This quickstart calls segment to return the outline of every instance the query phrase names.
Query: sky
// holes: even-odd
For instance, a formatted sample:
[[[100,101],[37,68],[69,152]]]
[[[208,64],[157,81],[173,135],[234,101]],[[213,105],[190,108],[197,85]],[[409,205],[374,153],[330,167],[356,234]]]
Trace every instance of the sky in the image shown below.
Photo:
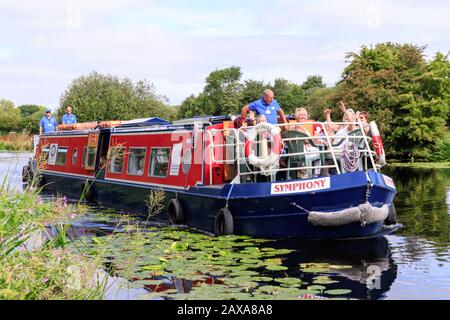
[[[300,84],[310,75],[320,74],[329,86],[339,80],[346,63],[345,56],[347,52],[356,52],[364,45],[368,46],[383,42],[410,43],[427,46],[425,53],[428,60],[437,52],[448,53],[450,49],[450,1],[446,0],[367,0],[281,0],[277,1],[255,0],[79,0],[39,0],[0,0],[0,99],[12,100],[16,106],[27,104],[45,105],[55,110],[59,105],[60,97],[75,78],[95,71],[137,81],[145,78],[154,84],[157,94],[166,96],[172,105],[180,104],[188,95],[201,93],[208,74],[217,69],[233,66],[241,67],[243,78],[272,82],[278,77]]]

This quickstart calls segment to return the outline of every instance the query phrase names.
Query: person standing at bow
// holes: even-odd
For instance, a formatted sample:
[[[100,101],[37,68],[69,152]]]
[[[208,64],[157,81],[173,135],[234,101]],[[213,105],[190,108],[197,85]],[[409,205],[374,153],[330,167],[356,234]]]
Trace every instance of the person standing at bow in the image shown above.
[[[262,98],[244,106],[241,111],[241,115],[245,120],[249,111],[254,111],[258,117],[258,115],[264,115],[268,123],[275,124],[279,123],[277,118],[279,114],[282,123],[288,123],[283,110],[281,108],[276,99],[274,99],[274,94],[271,89],[264,90]]]
[[[69,105],[66,109],[67,113],[62,116],[62,124],[73,124],[77,123],[77,121],[76,117],[72,112],[72,107],[70,106]]]
[[[56,127],[58,126],[57,120],[52,116],[51,109],[46,109],[44,118],[42,117],[39,123],[39,134],[51,132],[56,131]]]

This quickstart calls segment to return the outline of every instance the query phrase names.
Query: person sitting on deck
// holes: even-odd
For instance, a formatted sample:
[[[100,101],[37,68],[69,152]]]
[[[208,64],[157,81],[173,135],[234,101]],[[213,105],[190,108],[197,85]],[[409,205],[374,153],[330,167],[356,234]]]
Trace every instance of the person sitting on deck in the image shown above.
[[[295,113],[295,120],[296,124],[289,126],[289,130],[301,132],[309,136],[318,136],[320,132],[321,127],[317,124],[309,123],[307,122],[316,122],[313,120],[308,120],[308,113],[305,108],[301,107],[302,108],[296,108]],[[304,157],[311,159],[315,159],[319,156],[316,152],[320,150],[311,144],[316,143],[320,144],[321,143],[320,139],[309,139],[304,142],[304,151],[307,152]],[[299,169],[297,172],[297,178],[305,179],[304,178],[309,178],[307,169]],[[314,172],[314,176],[316,176],[320,173],[320,169],[316,168]],[[319,160],[314,160],[312,165],[316,166],[318,161]]]
[[[325,109],[324,111],[324,115],[326,119],[327,125],[327,127],[332,129],[334,133],[332,134],[335,138],[330,140],[336,140],[336,137],[344,137],[348,135],[348,133],[357,129],[357,127],[355,123],[356,119],[356,115],[353,109],[346,109],[345,114],[344,112],[343,120],[344,124],[334,124],[331,118],[330,113],[331,115],[331,110],[329,109]]]
[[[370,126],[368,125],[369,121],[369,113],[366,111],[357,111],[356,113],[356,117],[355,122],[357,118],[361,123],[364,130],[365,134],[369,136],[370,134]],[[345,114],[347,110],[353,110],[351,109],[347,109],[343,101],[339,101],[338,105],[341,111]]]
[[[289,130],[294,130],[302,132],[312,136],[314,135],[314,128],[315,126],[311,123],[307,123],[310,122],[316,122],[313,120],[308,119],[308,113],[306,109],[302,107],[300,108],[296,108],[295,111],[295,120],[296,124],[292,126],[289,126]],[[302,124],[297,124],[300,123]]]

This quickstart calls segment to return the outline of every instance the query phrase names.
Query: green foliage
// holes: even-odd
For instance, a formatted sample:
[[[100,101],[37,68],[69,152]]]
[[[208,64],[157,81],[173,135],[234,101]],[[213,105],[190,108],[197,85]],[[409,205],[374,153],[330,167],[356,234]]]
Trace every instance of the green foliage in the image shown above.
[[[327,108],[332,108],[337,105],[338,100],[335,87],[330,87],[328,88],[314,88],[309,90],[307,99],[306,103],[307,109],[309,113],[309,118],[319,121],[325,121],[323,114],[323,110]]]
[[[99,264],[94,258],[88,258],[81,252],[76,253],[68,248],[67,228],[70,227],[73,217],[84,212],[84,207],[68,205],[65,200],[60,198],[54,202],[43,202],[39,195],[39,190],[29,188],[26,192],[18,193],[10,192],[4,182],[0,188],[0,300],[16,300],[23,299],[27,300],[70,299],[101,299],[105,290],[104,283],[97,282],[95,277]],[[55,225],[65,223],[64,227],[51,229],[60,231],[52,237],[45,226],[49,224]]]
[[[409,44],[382,43],[370,48],[363,46],[359,53],[349,53],[346,57],[349,64],[344,70],[341,80],[333,90],[315,90],[308,98],[308,105],[312,105],[315,114],[319,113],[320,104],[334,108],[334,118],[341,116],[341,112],[337,110],[336,104],[341,99],[345,101],[347,106],[360,111],[364,110],[370,112],[370,120],[375,120],[383,136],[384,147],[389,156],[401,159],[411,158],[424,159],[430,155],[438,138],[443,134],[450,110],[450,64],[448,57],[438,53],[429,63],[425,59],[423,53],[424,47],[420,47]]]
[[[270,83],[264,83],[263,81],[259,81],[250,79],[251,80],[246,80],[244,81],[244,85],[241,94],[241,98],[240,105],[243,106],[247,104],[260,98],[261,98],[263,92],[266,88],[270,88],[271,87]]]
[[[229,68],[221,69],[211,72],[206,79],[206,84],[203,91],[205,97],[203,106],[206,108],[206,113],[214,115],[227,114],[232,114],[237,112],[241,106],[240,105],[240,98],[239,96],[242,86],[239,81],[242,75],[240,68],[234,66]]]
[[[15,107],[13,102],[9,100],[4,99],[0,99],[0,131],[7,132],[12,130],[16,130],[20,124],[21,118],[20,110]]]
[[[46,107],[42,106],[39,106],[37,111],[31,114],[24,116],[23,117],[21,122],[19,126],[20,130],[23,130],[36,134],[39,132],[39,122],[41,118],[45,115],[45,111]],[[29,111],[30,111],[34,110],[30,108]],[[19,106],[20,110],[21,106]]]
[[[234,66],[227,68],[213,71],[206,79],[206,83],[204,89],[198,96],[192,95],[185,99],[181,104],[178,115],[179,118],[186,118],[195,116],[210,115],[239,114],[243,106],[252,102],[262,97],[263,91],[268,88],[273,90],[276,98],[285,112],[289,113],[293,113],[296,107],[304,106],[306,101],[306,95],[304,89],[299,85],[280,78],[275,80],[273,84],[251,79],[241,82],[242,73],[240,68]]]
[[[45,111],[45,107],[32,104],[30,105],[24,105],[18,106],[18,108],[20,111],[22,117],[24,118],[30,116],[35,113],[38,112],[43,112]]]
[[[441,139],[439,139],[436,145],[436,149],[430,157],[431,160],[437,162],[450,162],[450,134],[446,133]]]
[[[296,107],[300,107],[305,105],[306,100],[306,96],[301,86],[297,84],[292,83],[287,80],[279,78],[274,81],[274,85],[272,89],[274,93],[277,100],[280,104],[286,114],[294,113]]]
[[[166,105],[167,99],[156,94],[154,86],[145,80],[139,81],[135,84],[128,78],[122,79],[109,75],[104,75],[94,72],[87,76],[82,76],[74,80],[62,96],[60,100],[60,107],[57,112],[59,119],[65,112],[66,106],[71,105],[76,116],[79,122],[110,120],[125,120],[155,116],[164,118],[170,120],[175,116],[175,112],[170,107]]]
[[[323,80],[322,76],[318,75],[312,75],[307,77],[306,81],[302,82],[301,88],[304,90],[307,97],[312,93],[315,89],[326,88],[326,84],[323,81]]]

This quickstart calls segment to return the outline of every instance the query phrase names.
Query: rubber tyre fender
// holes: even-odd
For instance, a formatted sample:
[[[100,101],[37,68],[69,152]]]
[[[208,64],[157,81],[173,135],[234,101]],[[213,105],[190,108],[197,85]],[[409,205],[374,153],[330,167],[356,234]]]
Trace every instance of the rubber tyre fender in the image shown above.
[[[234,230],[234,226],[233,217],[229,209],[227,208],[223,208],[218,211],[214,223],[214,233],[219,236],[222,235],[228,235],[233,234]]]
[[[396,214],[396,210],[394,205],[393,202],[390,206],[389,204],[389,211],[388,216],[385,220],[384,223],[387,225],[395,225],[397,222]]]
[[[179,200],[175,198],[176,199],[171,199],[168,204],[168,212],[167,210],[169,220],[171,224],[184,224],[184,215],[183,208]]]
[[[32,180],[32,173],[30,167],[27,165],[23,167],[22,172],[22,182],[30,182],[28,181]]]

